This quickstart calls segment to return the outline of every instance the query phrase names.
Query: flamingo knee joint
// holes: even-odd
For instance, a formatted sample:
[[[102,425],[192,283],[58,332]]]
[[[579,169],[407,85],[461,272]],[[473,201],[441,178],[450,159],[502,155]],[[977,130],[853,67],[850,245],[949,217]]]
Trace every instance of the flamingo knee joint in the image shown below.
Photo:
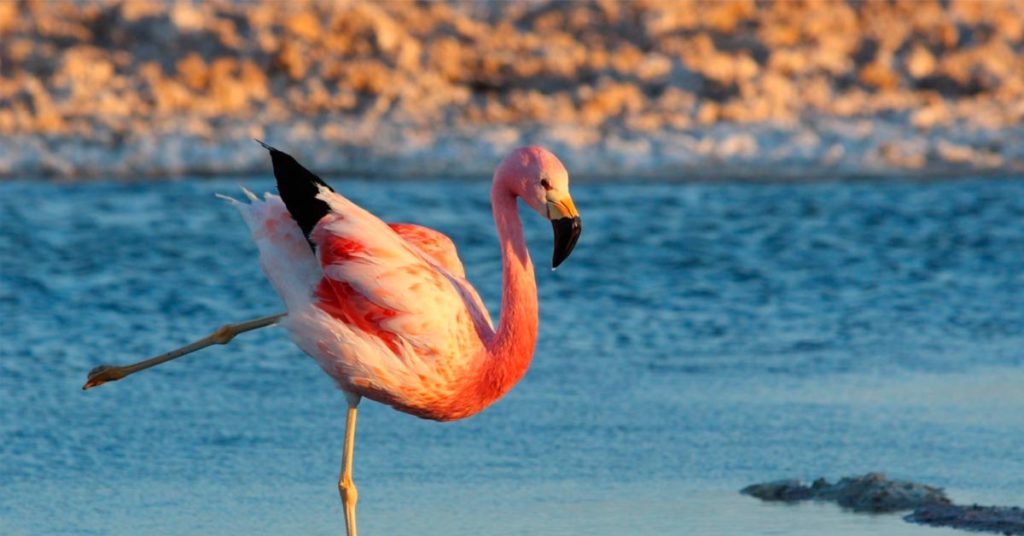
[[[358,501],[358,491],[353,481],[349,478],[345,478],[340,481],[338,485],[342,500],[347,504],[354,506]]]
[[[232,325],[227,324],[218,328],[212,335],[212,340],[217,344],[227,344],[233,339],[236,334]]]

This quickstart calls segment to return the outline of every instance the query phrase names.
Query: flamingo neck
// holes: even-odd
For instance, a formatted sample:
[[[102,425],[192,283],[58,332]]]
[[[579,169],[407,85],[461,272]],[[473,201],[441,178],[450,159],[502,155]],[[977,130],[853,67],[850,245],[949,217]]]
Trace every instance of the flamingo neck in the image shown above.
[[[538,301],[534,270],[524,238],[522,225],[518,213],[516,194],[502,180],[496,180],[491,193],[492,206],[502,252],[503,284],[499,325],[495,335],[488,345],[489,358],[479,378],[478,392],[481,397],[489,402],[501,397],[525,374],[534,352],[538,328]]]

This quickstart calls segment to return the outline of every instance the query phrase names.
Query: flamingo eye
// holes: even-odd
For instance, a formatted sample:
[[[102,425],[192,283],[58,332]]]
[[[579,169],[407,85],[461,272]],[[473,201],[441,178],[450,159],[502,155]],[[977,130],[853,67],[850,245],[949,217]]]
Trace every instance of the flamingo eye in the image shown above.
[[[549,191],[553,189],[547,179],[543,179],[539,182],[545,190]]]

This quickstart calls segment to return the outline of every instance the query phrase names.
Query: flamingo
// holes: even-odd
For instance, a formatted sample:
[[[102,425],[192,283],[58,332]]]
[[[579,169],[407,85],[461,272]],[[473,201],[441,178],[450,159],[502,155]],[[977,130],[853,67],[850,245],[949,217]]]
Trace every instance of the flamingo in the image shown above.
[[[499,322],[496,329],[477,291],[469,284],[452,240],[434,229],[407,223],[386,223],[340,194],[289,155],[258,140],[269,151],[280,196],[265,194],[262,199],[244,189],[248,202],[226,197],[240,212],[258,248],[262,269],[287,307],[287,312],[221,327],[203,339],[148,360],[125,366],[102,365],[91,372],[83,390],[116,380],[214,344],[227,344],[238,334],[278,323],[301,350],[313,357],[345,395],[347,411],[339,487],[347,535],[357,535],[355,507],[359,497],[352,477],[357,411],[363,397],[427,420],[450,421],[475,415],[503,396],[524,376],[534,353],[539,321],[536,283],[519,216],[517,198],[552,223],[554,235],[553,269],[570,255],[582,230],[579,215],[569,192],[568,175],[562,163],[551,152],[539,147],[517,148],[500,163],[493,176],[491,202],[501,248],[503,284]]]

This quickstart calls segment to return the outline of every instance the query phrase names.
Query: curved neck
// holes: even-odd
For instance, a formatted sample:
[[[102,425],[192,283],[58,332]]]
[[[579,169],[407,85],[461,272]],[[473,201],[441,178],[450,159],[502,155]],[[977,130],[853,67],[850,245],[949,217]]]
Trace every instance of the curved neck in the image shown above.
[[[534,270],[524,238],[515,195],[503,181],[495,180],[491,193],[492,207],[502,252],[503,284],[499,325],[494,337],[488,345],[489,359],[478,387],[486,398],[497,399],[510,389],[525,374],[534,352],[538,328],[538,301]]]

